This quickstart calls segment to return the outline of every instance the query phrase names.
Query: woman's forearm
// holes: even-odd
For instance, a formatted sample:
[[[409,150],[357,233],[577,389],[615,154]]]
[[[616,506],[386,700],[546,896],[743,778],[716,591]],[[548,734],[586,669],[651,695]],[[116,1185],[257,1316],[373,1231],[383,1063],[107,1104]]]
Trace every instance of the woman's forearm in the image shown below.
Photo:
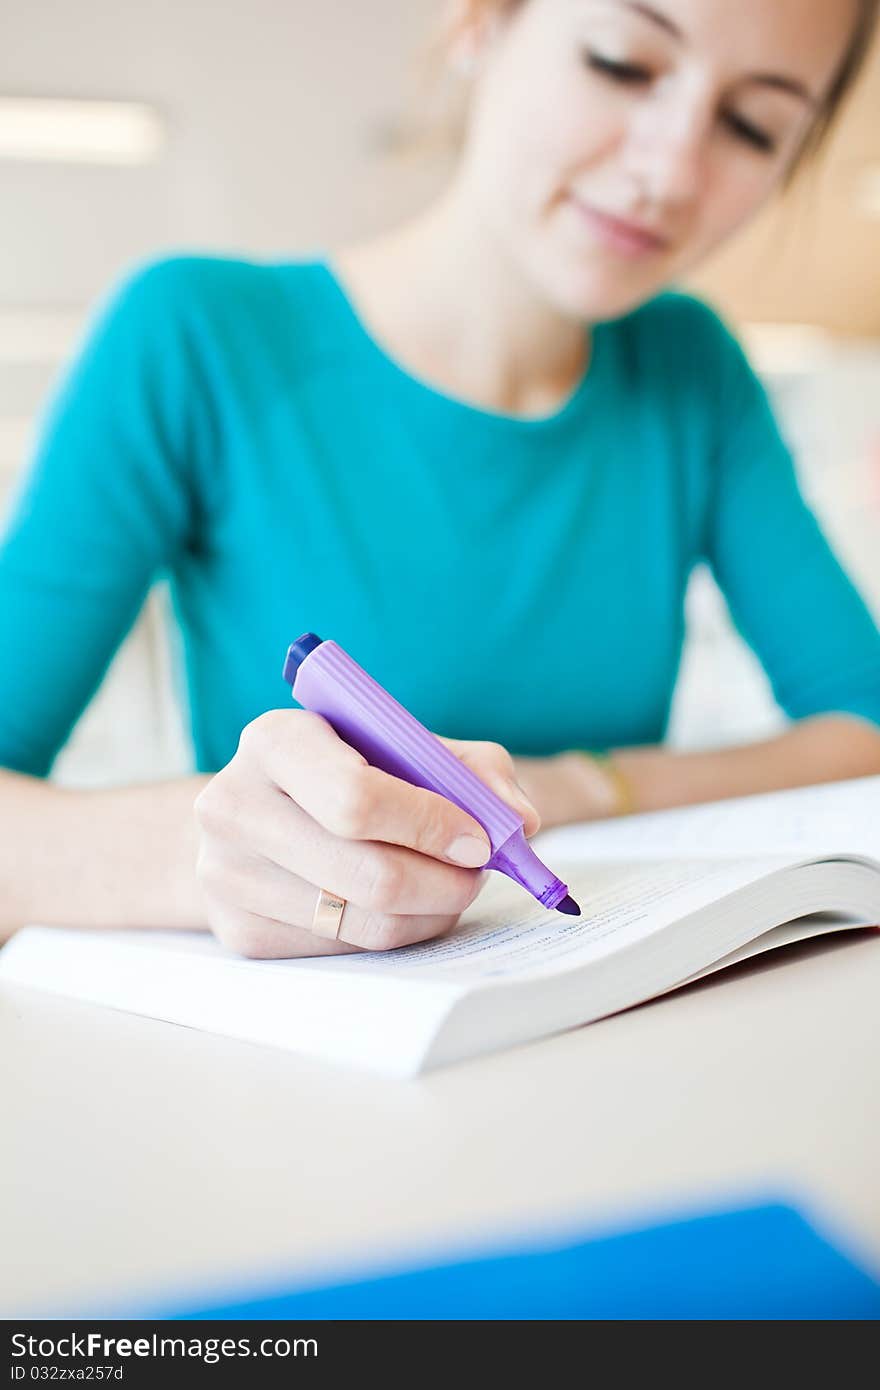
[[[60,788],[43,780],[0,769],[0,942],[26,923],[97,927],[201,927],[206,925],[195,872],[197,841],[193,802],[209,778],[203,775],[107,790],[77,790]]]
[[[614,750],[612,757],[631,788],[635,808],[645,811],[880,773],[880,730],[866,721],[843,715],[825,715],[799,721],[777,736],[755,743],[709,751],[678,752],[652,747]]]
[[[210,778],[206,775],[107,790],[72,790],[0,768],[0,943],[25,923],[95,927],[203,927],[207,925],[196,873],[197,829],[192,804]],[[778,736],[757,743],[711,751],[681,752],[654,746],[614,749],[611,756],[630,788],[633,810],[644,811],[880,772],[880,730],[863,720],[830,714],[799,722]],[[544,827],[615,814],[614,790],[601,766],[584,754],[569,751],[552,758],[515,758],[516,776],[541,814]]]
[[[844,715],[825,715],[799,721],[780,735],[756,743],[707,751],[677,751],[658,746],[631,747],[612,750],[611,757],[627,788],[627,810],[647,811],[871,774],[880,773],[880,729],[866,721]],[[573,750],[548,759],[515,758],[516,775],[541,815],[543,827],[617,814],[620,810],[619,791],[599,761]]]

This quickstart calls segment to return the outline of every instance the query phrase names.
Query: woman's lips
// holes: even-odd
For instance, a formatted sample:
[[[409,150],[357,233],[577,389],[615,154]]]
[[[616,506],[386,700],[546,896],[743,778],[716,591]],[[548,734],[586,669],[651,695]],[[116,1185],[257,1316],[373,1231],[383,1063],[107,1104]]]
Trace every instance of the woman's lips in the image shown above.
[[[604,245],[624,255],[635,256],[658,252],[668,248],[668,239],[634,223],[600,210],[571,195],[572,205],[591,231]]]

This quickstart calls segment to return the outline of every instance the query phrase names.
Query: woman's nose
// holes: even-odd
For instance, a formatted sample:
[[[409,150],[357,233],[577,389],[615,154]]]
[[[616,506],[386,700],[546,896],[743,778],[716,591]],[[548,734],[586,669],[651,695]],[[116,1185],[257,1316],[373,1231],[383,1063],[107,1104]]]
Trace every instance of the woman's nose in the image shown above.
[[[627,169],[635,182],[653,202],[679,208],[694,203],[705,186],[707,148],[709,133],[709,118],[697,104],[686,109],[654,109],[652,113],[646,111],[634,126],[626,150]]]

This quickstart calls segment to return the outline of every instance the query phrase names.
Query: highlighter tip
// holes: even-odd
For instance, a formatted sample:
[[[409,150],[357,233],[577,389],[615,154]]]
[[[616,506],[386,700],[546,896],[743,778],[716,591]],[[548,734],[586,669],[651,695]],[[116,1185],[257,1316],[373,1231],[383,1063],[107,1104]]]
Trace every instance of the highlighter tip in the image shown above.
[[[580,915],[581,909],[574,899],[569,894],[557,904],[557,910],[570,915]]]

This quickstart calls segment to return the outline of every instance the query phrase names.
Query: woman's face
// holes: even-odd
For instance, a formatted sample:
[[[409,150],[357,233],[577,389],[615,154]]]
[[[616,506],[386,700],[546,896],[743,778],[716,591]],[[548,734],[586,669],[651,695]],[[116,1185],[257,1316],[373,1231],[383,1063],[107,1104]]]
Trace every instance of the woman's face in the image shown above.
[[[750,217],[779,185],[842,58],[856,18],[855,0],[556,0],[520,0],[476,41],[479,60],[462,167],[464,186],[479,203],[479,213],[521,268],[564,313],[595,320],[618,316],[698,262]]]

